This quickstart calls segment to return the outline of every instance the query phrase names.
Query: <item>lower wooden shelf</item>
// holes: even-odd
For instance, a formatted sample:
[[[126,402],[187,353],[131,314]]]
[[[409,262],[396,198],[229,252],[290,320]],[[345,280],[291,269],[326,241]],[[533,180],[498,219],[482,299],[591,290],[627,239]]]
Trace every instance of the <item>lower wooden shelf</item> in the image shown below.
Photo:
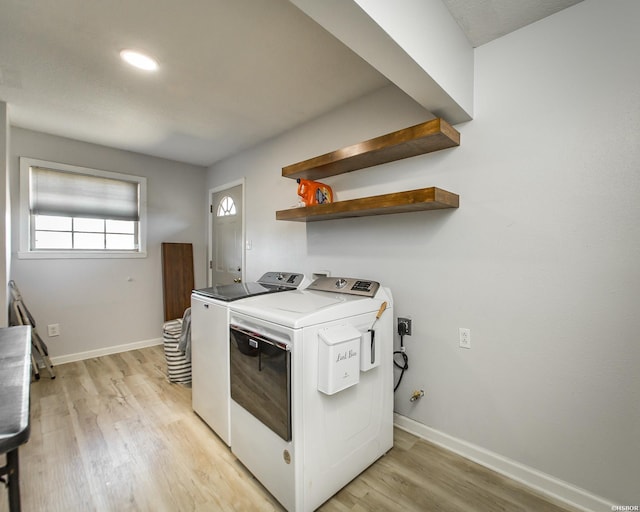
[[[459,208],[459,195],[434,187],[420,189],[387,194],[325,204],[281,210],[276,212],[276,220],[308,222],[343,218],[390,214],[452,208]]]

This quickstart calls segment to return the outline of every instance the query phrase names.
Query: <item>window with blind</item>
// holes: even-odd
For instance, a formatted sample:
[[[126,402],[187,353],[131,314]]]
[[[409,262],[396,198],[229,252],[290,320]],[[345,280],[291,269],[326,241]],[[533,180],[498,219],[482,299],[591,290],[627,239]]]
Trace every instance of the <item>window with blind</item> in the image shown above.
[[[57,257],[136,257],[145,255],[146,178],[25,158],[21,158],[21,257],[45,257],[53,255]]]

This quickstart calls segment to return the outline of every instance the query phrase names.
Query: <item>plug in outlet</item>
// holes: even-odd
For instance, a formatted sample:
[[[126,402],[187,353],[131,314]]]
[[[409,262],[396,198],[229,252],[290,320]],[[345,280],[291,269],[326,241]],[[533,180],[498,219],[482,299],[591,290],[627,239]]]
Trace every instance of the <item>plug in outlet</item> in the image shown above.
[[[459,328],[459,347],[462,348],[470,349],[471,347],[471,340],[470,329],[466,328]]]
[[[51,337],[59,336],[60,334],[60,328],[59,324],[50,324],[47,326],[48,330],[48,336]]]
[[[411,319],[407,318],[403,318],[399,317],[398,320],[398,334],[410,336],[412,332],[412,323]]]

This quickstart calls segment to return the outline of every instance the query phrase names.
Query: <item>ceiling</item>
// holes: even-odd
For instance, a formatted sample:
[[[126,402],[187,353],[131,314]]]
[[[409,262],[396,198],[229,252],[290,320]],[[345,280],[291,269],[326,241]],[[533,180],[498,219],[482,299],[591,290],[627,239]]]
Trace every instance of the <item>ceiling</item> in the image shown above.
[[[0,100],[8,103],[11,125],[160,157],[206,166],[276,135],[391,82],[286,0],[161,0],[111,1],[57,0],[53,3],[22,0],[0,0]],[[474,47],[478,46],[580,1],[576,0],[443,0]],[[118,59],[119,51],[126,47],[142,50],[156,57],[161,67],[156,74],[135,70]]]
[[[474,48],[480,46],[580,2],[583,0],[442,0],[465,34]]]

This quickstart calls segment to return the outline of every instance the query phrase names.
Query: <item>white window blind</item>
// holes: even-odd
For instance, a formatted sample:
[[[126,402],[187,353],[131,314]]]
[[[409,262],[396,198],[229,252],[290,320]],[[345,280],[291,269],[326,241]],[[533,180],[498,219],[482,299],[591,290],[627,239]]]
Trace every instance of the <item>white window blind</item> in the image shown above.
[[[147,181],[144,177],[24,157],[20,157],[20,243],[19,258],[40,259],[53,258],[146,258],[147,218],[146,198]]]
[[[30,170],[30,179],[29,208],[32,214],[39,215],[56,215],[63,216],[138,221],[140,218],[139,183],[135,182],[61,171],[42,167],[32,166]]]

